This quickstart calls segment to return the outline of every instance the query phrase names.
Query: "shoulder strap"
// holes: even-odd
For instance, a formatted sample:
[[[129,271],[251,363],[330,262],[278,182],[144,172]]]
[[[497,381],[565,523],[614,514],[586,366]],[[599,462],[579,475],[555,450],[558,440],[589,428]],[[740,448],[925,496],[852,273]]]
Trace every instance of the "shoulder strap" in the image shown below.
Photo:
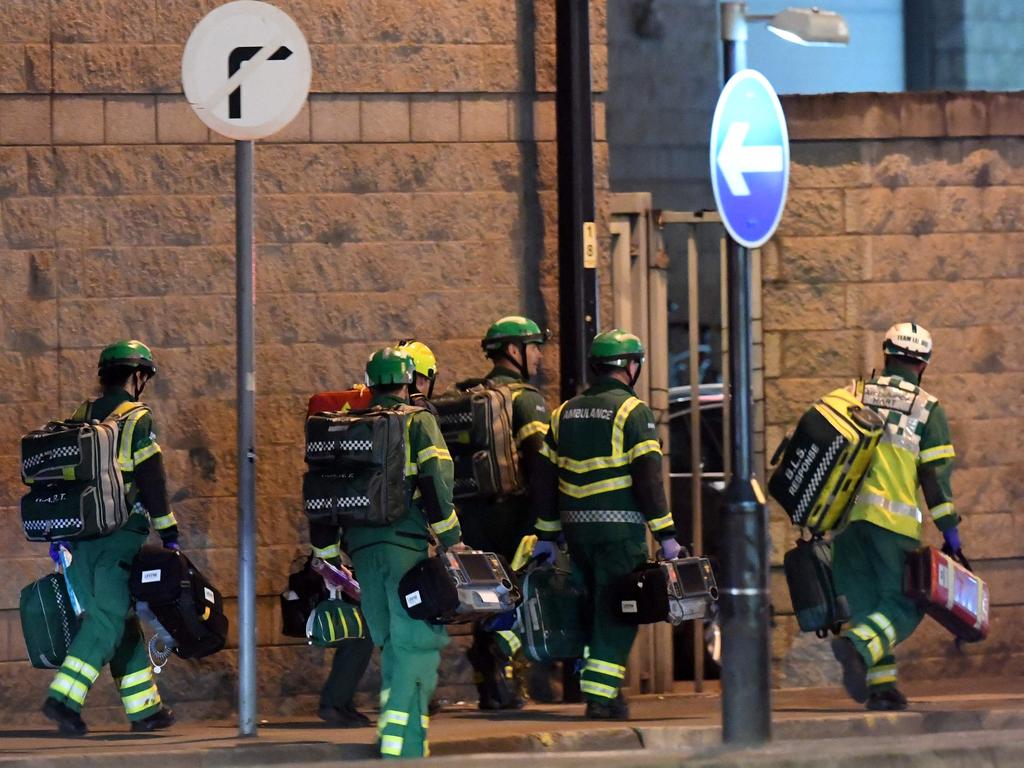
[[[93,401],[89,400],[84,400],[78,407],[71,416],[70,421],[75,422],[87,422],[92,409]]]
[[[141,410],[150,410],[144,403],[133,401],[127,401],[117,406],[108,416],[106,420],[113,421],[120,421],[129,415]]]

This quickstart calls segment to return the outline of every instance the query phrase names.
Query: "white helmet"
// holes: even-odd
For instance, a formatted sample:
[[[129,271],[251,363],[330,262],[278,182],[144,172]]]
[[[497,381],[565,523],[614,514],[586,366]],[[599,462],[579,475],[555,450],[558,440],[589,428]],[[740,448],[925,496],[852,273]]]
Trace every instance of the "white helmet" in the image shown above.
[[[883,344],[883,352],[888,355],[895,355],[928,362],[931,356],[933,345],[931,334],[924,327],[912,322],[902,322],[894,325],[887,330]]]

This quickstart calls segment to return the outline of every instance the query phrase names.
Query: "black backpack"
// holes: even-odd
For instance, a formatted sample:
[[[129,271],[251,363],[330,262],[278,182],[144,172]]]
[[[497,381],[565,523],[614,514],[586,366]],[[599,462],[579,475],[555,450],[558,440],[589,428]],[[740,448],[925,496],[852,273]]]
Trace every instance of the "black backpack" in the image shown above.
[[[306,420],[305,460],[309,468],[303,479],[304,512],[312,523],[344,527],[379,527],[389,525],[404,515],[407,510],[405,474],[407,457],[404,422],[409,415],[425,409],[406,405],[393,408],[377,407],[362,411],[315,413]]]

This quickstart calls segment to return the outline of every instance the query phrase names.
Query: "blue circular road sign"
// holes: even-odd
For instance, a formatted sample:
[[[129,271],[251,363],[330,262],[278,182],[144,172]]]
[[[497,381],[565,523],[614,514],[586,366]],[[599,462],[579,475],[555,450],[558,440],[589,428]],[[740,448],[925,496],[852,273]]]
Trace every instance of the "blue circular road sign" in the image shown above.
[[[779,99],[768,80],[758,71],[747,69],[736,73],[725,85],[717,103],[712,124],[710,144],[710,168],[715,201],[726,228],[735,241],[749,248],[759,247],[772,236],[781,218],[787,194],[789,170],[789,147],[787,127]]]

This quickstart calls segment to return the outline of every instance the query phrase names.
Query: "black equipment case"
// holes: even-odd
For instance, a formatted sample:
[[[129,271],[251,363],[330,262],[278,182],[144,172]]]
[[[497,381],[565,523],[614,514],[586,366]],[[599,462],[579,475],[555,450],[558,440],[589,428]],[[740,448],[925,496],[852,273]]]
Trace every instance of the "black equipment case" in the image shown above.
[[[675,625],[691,620],[701,620],[710,614],[712,604],[718,600],[718,590],[710,562],[707,558],[687,557],[647,564],[619,580],[611,589],[614,612],[626,623],[643,624],[667,621]]]
[[[794,611],[801,631],[812,632],[823,638],[830,632],[838,635],[842,625],[851,619],[846,597],[837,593],[832,571],[831,546],[818,536],[809,540],[801,539],[784,555],[784,570]]]
[[[282,634],[289,637],[307,638],[307,621],[318,605],[329,597],[329,592],[322,577],[310,567],[311,556],[304,559],[302,567],[289,574],[287,589],[280,594],[280,602],[282,621]]]
[[[481,552],[464,552],[454,553],[449,551],[425,559],[411,568],[400,580],[399,597],[408,614],[413,618],[436,624],[448,624],[472,622],[512,611],[520,600],[520,594],[509,575],[509,569],[503,558],[493,553]]]
[[[154,546],[144,546],[137,555],[132,566],[129,584],[132,599],[148,603],[151,611],[175,641],[175,653],[182,658],[201,658],[215,653],[224,647],[229,623],[224,613],[222,596],[182,552]]]

